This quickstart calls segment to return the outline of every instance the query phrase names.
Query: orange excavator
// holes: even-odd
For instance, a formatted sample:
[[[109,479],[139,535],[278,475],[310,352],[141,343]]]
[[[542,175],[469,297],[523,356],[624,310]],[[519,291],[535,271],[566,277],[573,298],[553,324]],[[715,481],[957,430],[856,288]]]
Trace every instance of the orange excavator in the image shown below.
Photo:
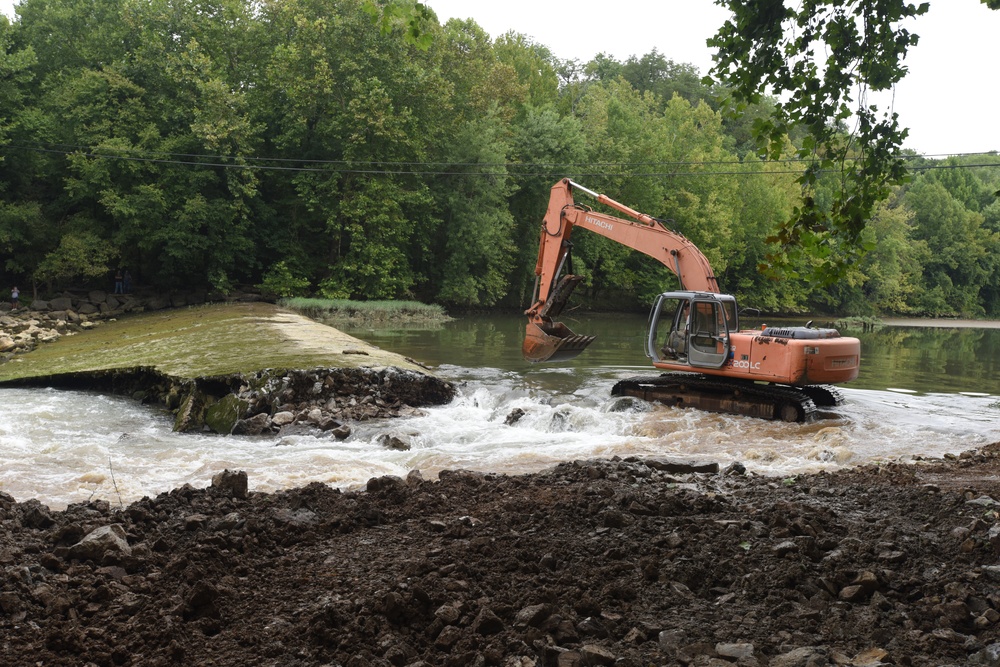
[[[524,358],[532,363],[570,360],[591,344],[596,337],[576,334],[556,320],[582,276],[563,274],[572,245],[569,240],[576,225],[657,259],[679,277],[680,290],[660,293],[651,310],[645,352],[663,375],[624,379],[613,386],[612,395],[630,396],[677,406],[793,422],[808,421],[817,415],[817,407],[834,406],[843,400],[833,385],[855,379],[859,373],[860,343],[857,338],[843,337],[835,329],[798,326],[740,330],[737,304],[734,296],[722,294],[707,258],[688,238],[666,227],[666,222],[636,211],[565,178],[553,186],[541,230],[534,303],[525,313],[529,317],[522,349]],[[574,202],[573,191],[584,193],[633,220],[610,216]]]

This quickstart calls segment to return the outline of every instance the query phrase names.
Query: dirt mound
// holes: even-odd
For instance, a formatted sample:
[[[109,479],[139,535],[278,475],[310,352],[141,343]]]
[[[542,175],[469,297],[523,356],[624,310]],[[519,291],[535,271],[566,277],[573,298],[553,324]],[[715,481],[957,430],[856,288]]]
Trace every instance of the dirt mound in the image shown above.
[[[995,450],[963,455],[960,460],[884,466],[785,479],[750,477],[731,469],[720,474],[677,474],[653,459],[570,462],[543,474],[510,477],[451,471],[436,480],[375,478],[366,492],[344,493],[319,484],[275,494],[247,493],[242,473],[219,474],[209,489],[182,488],[117,510],[100,501],[53,512],[36,502],[0,498],[0,561],[5,575],[0,593],[0,663],[7,665],[303,665],[388,666],[761,665],[1000,665],[1000,502],[1000,461]]]

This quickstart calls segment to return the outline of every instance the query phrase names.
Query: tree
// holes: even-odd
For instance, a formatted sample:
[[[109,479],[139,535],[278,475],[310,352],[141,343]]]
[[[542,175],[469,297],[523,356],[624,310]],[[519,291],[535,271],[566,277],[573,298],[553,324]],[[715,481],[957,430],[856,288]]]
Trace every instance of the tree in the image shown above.
[[[797,149],[797,156],[810,162],[799,179],[804,202],[781,226],[775,238],[792,256],[802,251],[823,257],[815,265],[817,277],[828,283],[839,277],[863,250],[862,233],[877,202],[885,198],[892,186],[903,182],[907,172],[898,154],[908,131],[899,125],[895,113],[884,113],[868,101],[868,93],[890,89],[907,73],[902,59],[919,38],[904,26],[907,20],[927,12],[928,2],[916,5],[904,0],[803,0],[787,6],[784,0],[715,0],[733,13],[708,44],[718,49],[711,76],[729,89],[731,107],[737,113],[771,93],[779,100],[771,116],[755,121],[754,130],[762,151],[772,158],[781,157],[790,128],[798,124],[810,132]],[[840,186],[829,206],[822,206],[813,195],[820,172],[836,169],[841,173]],[[982,0],[991,9],[1000,9],[1000,0]]]
[[[505,164],[508,150],[502,136],[502,126],[494,114],[485,118],[471,120],[462,127],[451,142],[448,155],[462,174],[448,178],[443,190],[447,214],[441,229],[443,240],[440,246],[443,252],[440,289],[436,297],[444,302],[467,306],[487,306],[496,304],[507,292],[508,276],[513,265],[514,246],[513,237],[514,222],[507,205],[507,198],[510,193]]]
[[[929,252],[923,265],[923,288],[916,300],[918,311],[931,315],[981,316],[984,312],[980,292],[992,283],[997,273],[997,253],[1000,248],[1000,235],[983,228],[983,216],[966,208],[936,179],[925,177],[914,183],[906,192],[904,200],[915,213],[913,237],[925,243]]]

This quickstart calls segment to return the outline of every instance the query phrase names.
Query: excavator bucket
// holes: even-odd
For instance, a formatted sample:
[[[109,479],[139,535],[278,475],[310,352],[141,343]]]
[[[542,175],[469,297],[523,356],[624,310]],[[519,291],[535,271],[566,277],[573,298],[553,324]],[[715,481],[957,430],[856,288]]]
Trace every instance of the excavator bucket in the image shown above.
[[[596,336],[580,335],[575,334],[561,322],[541,323],[528,322],[522,348],[523,357],[528,361],[533,363],[562,361],[574,358],[578,355],[595,340]]]

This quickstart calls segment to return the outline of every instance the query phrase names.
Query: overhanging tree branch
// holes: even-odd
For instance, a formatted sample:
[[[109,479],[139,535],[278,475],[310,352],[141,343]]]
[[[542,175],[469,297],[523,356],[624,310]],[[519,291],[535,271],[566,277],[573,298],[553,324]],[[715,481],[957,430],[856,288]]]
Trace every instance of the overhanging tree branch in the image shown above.
[[[736,114],[770,94],[779,99],[772,117],[756,120],[753,129],[761,154],[776,160],[788,149],[788,136],[794,127],[809,133],[795,150],[797,157],[812,160],[798,180],[802,188],[802,204],[780,225],[774,238],[783,250],[770,258],[770,269],[781,269],[804,255],[810,258],[816,278],[830,283],[865,251],[860,238],[875,205],[908,176],[899,152],[909,130],[899,125],[897,115],[868,103],[868,93],[889,90],[908,73],[903,63],[909,47],[916,45],[919,37],[906,28],[907,21],[928,11],[929,3],[914,4],[903,0],[803,0],[787,4],[782,0],[716,0],[716,4],[729,8],[733,15],[707,43],[718,50],[710,76],[730,92],[730,109]],[[819,173],[839,167],[841,178],[832,201],[820,203],[815,196]],[[1000,0],[982,0],[990,9],[1000,8]]]

